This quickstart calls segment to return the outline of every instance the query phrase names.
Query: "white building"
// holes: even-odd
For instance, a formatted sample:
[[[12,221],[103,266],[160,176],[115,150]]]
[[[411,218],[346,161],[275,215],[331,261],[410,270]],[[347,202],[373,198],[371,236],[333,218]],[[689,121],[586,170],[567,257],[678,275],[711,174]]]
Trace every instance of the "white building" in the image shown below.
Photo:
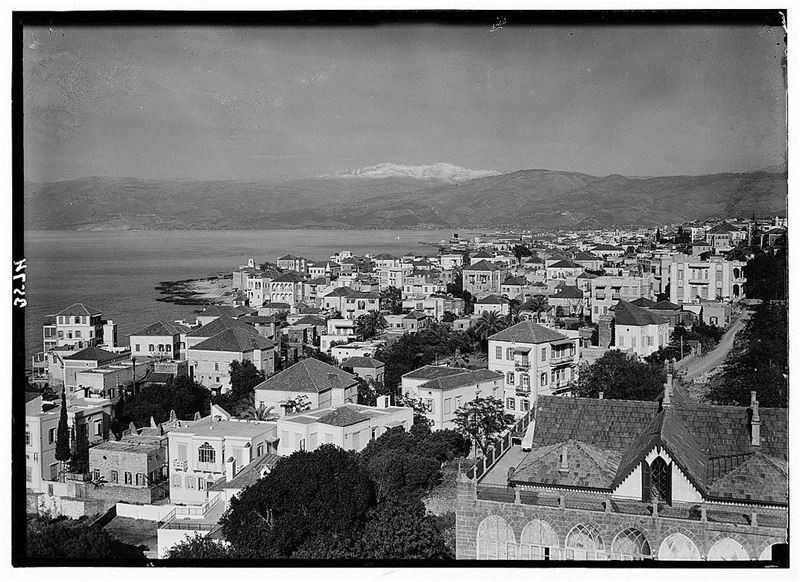
[[[641,357],[646,357],[669,343],[669,321],[663,317],[654,313],[648,309],[639,307],[621,299],[614,308],[614,333],[615,337],[614,344],[617,348],[631,351]]]
[[[131,356],[136,357],[146,356],[151,357],[166,357],[172,359],[180,359],[185,353],[185,346],[180,337],[189,332],[189,328],[176,323],[160,320],[132,334],[129,341],[131,352]]]
[[[736,301],[745,297],[744,288],[746,281],[744,270],[746,263],[742,261],[728,261],[721,257],[712,257],[707,261],[702,261],[697,257],[693,257],[683,254],[677,254],[672,256],[672,261],[669,267],[670,302],[677,304],[694,303],[698,300]]]

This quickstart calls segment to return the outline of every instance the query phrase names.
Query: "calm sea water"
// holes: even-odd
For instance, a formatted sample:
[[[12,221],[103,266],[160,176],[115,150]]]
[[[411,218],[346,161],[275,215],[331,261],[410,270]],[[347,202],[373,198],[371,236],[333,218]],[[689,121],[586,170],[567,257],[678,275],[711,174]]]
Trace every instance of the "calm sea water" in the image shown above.
[[[103,312],[104,317],[118,322],[118,342],[127,344],[129,335],[158,319],[171,321],[193,316],[195,308],[155,301],[159,294],[154,288],[161,281],[201,277],[234,270],[252,258],[258,263],[290,253],[313,259],[326,259],[336,251],[349,250],[356,254],[390,252],[398,255],[409,251],[436,252],[433,248],[420,245],[418,241],[435,242],[448,238],[456,231],[360,231],[338,230],[285,230],[281,231],[129,231],[113,232],[29,231],[25,233],[25,255],[27,259],[27,305],[25,313],[25,346],[27,359],[42,348],[41,327],[46,315],[55,313],[75,302],[82,302]]]

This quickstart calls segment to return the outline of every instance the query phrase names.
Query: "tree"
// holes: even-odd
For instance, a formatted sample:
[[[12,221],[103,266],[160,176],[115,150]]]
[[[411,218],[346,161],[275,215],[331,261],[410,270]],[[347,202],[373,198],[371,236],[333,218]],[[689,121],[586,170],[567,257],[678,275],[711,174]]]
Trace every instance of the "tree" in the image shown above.
[[[378,397],[383,396],[390,395],[390,391],[385,385],[383,381],[378,381],[374,378],[370,377],[368,378],[358,378],[358,403],[370,406],[376,406]]]
[[[764,301],[786,299],[788,295],[788,267],[786,251],[781,249],[774,255],[761,254],[754,257],[748,262],[744,270],[746,277],[745,291],[748,298],[760,299]]]
[[[660,228],[657,228],[656,232],[655,239],[657,243],[661,243],[662,241],[661,233]]]
[[[507,327],[507,320],[494,310],[490,312],[484,312],[471,327],[472,334],[480,341],[485,351],[488,344],[487,339],[491,336]]]
[[[523,257],[530,256],[532,254],[530,250],[527,246],[518,244],[514,246],[512,251],[514,255],[517,259],[520,265]]]
[[[370,311],[372,312],[359,316],[356,322],[356,333],[366,340],[372,338],[382,332],[388,325],[386,320],[380,312],[376,311]]]
[[[232,499],[229,508],[220,520],[225,538],[243,556],[257,558],[294,558],[305,544],[316,539],[324,546],[360,539],[368,512],[375,504],[374,488],[365,469],[360,465],[355,452],[343,450],[333,445],[324,444],[312,452],[300,451],[280,460],[271,472]]]
[[[57,438],[55,454],[56,460],[60,461],[62,465],[70,460],[71,456],[70,435],[67,413],[67,403],[65,390],[62,390],[61,401],[61,405],[59,421],[57,428]]]
[[[447,293],[456,297],[461,297],[464,291],[463,286],[463,271],[460,267],[453,268],[453,280],[446,285],[446,291]]]
[[[235,360],[230,363],[230,369],[229,373],[230,377],[231,391],[239,400],[249,397],[255,386],[259,384],[265,380],[265,372],[256,368],[254,364],[248,360],[243,360],[241,363]]]
[[[441,322],[442,321],[443,322],[450,323],[454,321],[455,321],[456,317],[451,311],[445,311],[442,316]]]
[[[131,422],[138,426],[143,426],[149,424],[151,417],[159,424],[168,420],[172,410],[180,419],[191,418],[197,411],[202,415],[207,415],[210,410],[210,402],[211,394],[206,388],[195,382],[189,376],[181,375],[167,381],[166,386],[155,385],[151,384],[143,387],[139,392],[128,399],[124,409],[124,417],[119,419],[125,426]]]
[[[536,320],[538,324],[540,321],[540,316],[541,312],[547,308],[548,304],[548,300],[547,296],[543,295],[534,295],[528,302],[528,308],[536,312]]]
[[[268,407],[263,403],[256,405],[255,400],[255,394],[253,393],[248,400],[246,406],[241,407],[236,411],[238,416],[243,419],[250,420],[266,421],[273,420],[277,420],[278,416],[277,414],[273,412],[275,406],[270,406]]]
[[[200,560],[212,559],[219,560],[229,560],[237,557],[228,544],[211,538],[206,535],[201,535],[197,532],[194,536],[186,538],[169,549],[166,558],[171,559]]]
[[[477,446],[485,456],[496,437],[513,423],[513,416],[505,413],[502,400],[492,397],[479,397],[474,400],[463,405],[456,410],[454,422],[460,432],[470,438]]]
[[[389,286],[380,292],[380,309],[389,311],[394,315],[402,314],[402,290],[394,286]]]
[[[641,361],[635,356],[624,353],[618,350],[610,350],[592,364],[583,364],[574,385],[574,392],[578,397],[597,398],[600,392],[604,392],[604,398],[628,400],[654,400],[660,393],[666,380],[666,373],[662,364]]]
[[[363,536],[363,547],[364,555],[372,559],[396,559],[417,560],[450,559],[454,557],[448,550],[434,518],[426,514],[425,507],[421,501],[405,498],[395,498],[383,502],[371,511]]]
[[[756,391],[758,400],[761,406],[770,407],[788,407],[788,310],[785,302],[768,302],[759,306],[751,316],[744,329],[737,334],[733,349],[726,359],[720,378],[713,382],[707,396],[709,400],[718,404],[750,406],[750,391]]]
[[[294,398],[289,400],[286,404],[286,414],[292,414],[306,411],[311,409],[312,406],[310,401],[305,394],[299,394]]]
[[[83,560],[102,559],[108,559],[114,557],[115,538],[97,526],[89,526],[86,519],[75,520],[64,517],[53,519],[42,517],[28,518],[27,524],[26,551],[28,558],[37,560],[58,559],[79,559]]]
[[[462,434],[455,430],[449,429],[445,429],[432,432],[424,438],[419,449],[426,451],[426,454],[441,463],[444,463],[458,457],[464,457],[468,456],[471,449],[471,442]]]

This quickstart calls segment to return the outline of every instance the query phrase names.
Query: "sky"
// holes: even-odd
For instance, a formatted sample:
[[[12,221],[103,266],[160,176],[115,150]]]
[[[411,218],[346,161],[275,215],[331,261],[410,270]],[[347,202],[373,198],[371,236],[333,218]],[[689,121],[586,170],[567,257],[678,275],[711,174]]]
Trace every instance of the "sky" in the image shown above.
[[[639,176],[743,172],[784,163],[787,145],[784,30],[766,27],[659,26],[521,27],[440,26],[431,24],[369,27],[30,27],[23,30],[23,87],[25,180],[39,182],[101,176],[188,180],[280,180],[314,176],[386,162],[412,165],[445,162],[473,169],[504,171],[535,168]]]

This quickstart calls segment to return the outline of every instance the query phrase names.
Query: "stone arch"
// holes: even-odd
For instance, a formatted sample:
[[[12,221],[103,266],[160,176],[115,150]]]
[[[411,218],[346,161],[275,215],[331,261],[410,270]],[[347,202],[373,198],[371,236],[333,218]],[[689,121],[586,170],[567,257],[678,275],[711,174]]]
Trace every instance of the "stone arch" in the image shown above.
[[[774,540],[766,545],[760,553],[758,559],[762,561],[769,561],[773,559],[772,552],[773,548],[786,542],[778,540]]]
[[[560,558],[560,549],[559,538],[549,523],[543,520],[533,519],[525,525],[520,537],[519,548],[519,559],[529,560],[552,560]]]
[[[749,560],[750,556],[741,543],[730,537],[723,537],[716,542],[709,550],[707,556],[707,560],[712,561],[732,561]]]
[[[513,529],[503,518],[497,515],[489,515],[480,524],[477,531],[477,558],[480,560],[515,559],[516,550],[516,540]]]
[[[611,547],[611,559],[626,561],[652,559],[652,552],[650,544],[645,534],[639,529],[635,527],[628,527],[623,529],[614,537]]]
[[[585,524],[579,523],[572,528],[565,538],[564,558],[568,560],[603,560],[607,559],[607,555],[604,542],[598,528],[592,524]]]
[[[665,538],[662,542],[659,548],[658,555],[658,560],[701,560],[702,558],[700,551],[693,540],[683,533],[679,532],[675,532]]]

